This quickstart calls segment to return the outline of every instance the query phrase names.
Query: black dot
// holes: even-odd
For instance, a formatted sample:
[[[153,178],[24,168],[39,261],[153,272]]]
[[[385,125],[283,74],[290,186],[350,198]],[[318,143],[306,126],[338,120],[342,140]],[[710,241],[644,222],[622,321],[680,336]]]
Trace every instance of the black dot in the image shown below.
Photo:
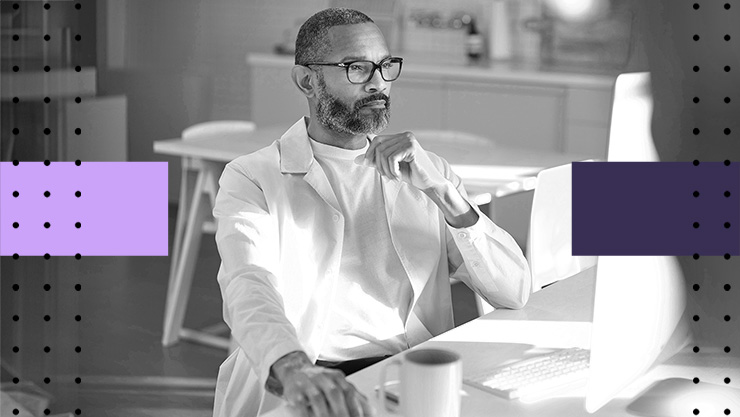
[[[78,166],[82,165],[81,164],[81,159],[80,161],[79,159],[75,161],[75,165]]]
[[[78,135],[82,134],[81,133],[81,129],[80,128],[76,128],[75,130],[75,134]]]
[[[13,254],[13,259],[17,259],[15,260],[19,259],[19,255],[16,253]]]
[[[20,7],[18,3],[14,3],[13,5],[13,9],[17,10]]]
[[[694,346],[693,350],[696,354],[697,353],[700,351],[700,348],[697,346]]]
[[[699,228],[700,226],[698,222],[694,222],[693,225],[694,228]]]
[[[76,415],[81,415],[82,412],[81,409],[76,409],[75,412]]]
[[[49,320],[50,322],[51,318],[49,315],[45,315],[44,318],[44,320],[48,322]]]
[[[731,319],[731,317],[729,315],[725,315],[724,318],[725,321],[730,321]]]
[[[49,222],[45,222],[44,225],[44,227],[48,229],[49,227],[50,229],[50,224]]]
[[[43,383],[49,384],[51,381],[49,377],[45,377],[43,381],[45,382]]]
[[[724,163],[725,166],[729,166],[731,164],[730,160],[725,160]]]
[[[76,383],[79,384],[81,383],[81,379],[80,377],[76,377],[75,380]]]
[[[81,317],[80,315],[76,315],[75,318],[76,321],[81,321]]]
[[[693,290],[696,291],[698,291],[700,289],[700,285],[696,284],[693,285]]]
[[[50,164],[50,160],[45,160],[44,163],[45,166],[49,166]]]
[[[729,128],[725,128],[723,131],[725,135],[730,135],[731,133],[731,129]]]
[[[44,412],[45,415],[50,415],[51,411],[49,409],[45,409]]]
[[[50,198],[50,193],[49,191],[45,191],[44,194],[44,196],[48,198],[49,196]]]
[[[19,410],[14,408],[12,412],[14,415],[18,415],[20,412]]]
[[[81,101],[82,101],[80,97],[76,97],[75,100],[76,103],[81,103]]]
[[[725,228],[729,229],[731,226],[732,225],[728,222],[725,222],[724,225]]]
[[[44,288],[45,291],[49,291],[51,288],[50,284],[45,284],[43,288]]]
[[[44,352],[49,353],[51,349],[50,348],[49,346],[45,346],[44,348]]]
[[[731,67],[729,65],[725,65],[727,66],[724,66],[724,70],[725,72],[729,72],[731,71]]]
[[[75,290],[78,291],[82,290],[81,289],[81,285],[80,284],[76,284],[75,286]]]
[[[725,253],[724,255],[724,259],[728,260],[732,257],[731,256],[729,253]]]
[[[693,6],[694,10],[698,10],[700,7],[700,5],[698,3],[694,3]]]
[[[729,346],[725,346],[724,351],[725,353],[729,353],[731,350],[731,348]]]
[[[693,100],[694,103],[699,103],[700,101],[699,97],[694,97]]]
[[[20,69],[19,66],[16,65],[12,67],[13,72],[19,72]]]
[[[698,384],[700,381],[701,380],[697,377],[695,377],[694,379],[693,377],[693,382],[694,384]]]
[[[81,66],[75,66],[75,71],[77,72],[81,72]]]
[[[693,163],[694,166],[698,166],[700,163],[700,161],[698,160],[694,160]]]
[[[13,164],[14,166],[18,166],[19,165],[19,161],[17,160],[13,160]]]
[[[80,5],[82,4],[79,3],[75,4],[75,8],[78,10],[80,10],[82,6]]]
[[[50,255],[49,253],[45,253],[44,256],[45,259],[48,260],[50,259]]]
[[[18,135],[19,134],[19,130],[18,128],[14,128],[13,127],[12,132],[14,135]]]
[[[699,135],[700,131],[700,129],[696,128],[693,129],[693,134],[695,135]]]
[[[45,41],[49,41],[51,39],[50,35],[46,34],[45,36],[44,34],[44,39]]]
[[[729,284],[725,284],[724,286],[724,290],[726,291],[730,291],[731,287],[731,285]]]
[[[728,34],[727,33],[724,37],[725,42],[726,41],[730,41],[731,40],[731,36]]]
[[[48,104],[52,101],[51,100],[49,97],[45,97],[44,100],[45,103]]]
[[[724,412],[725,415],[729,415],[731,413],[730,409],[725,409]]]
[[[51,6],[49,5],[51,4],[47,3],[43,5],[44,9],[49,10]]]
[[[701,412],[697,409],[694,409],[693,412],[694,415],[697,415]]]
[[[81,351],[81,347],[80,346],[76,346],[75,348],[75,352],[78,353],[82,352]]]
[[[694,321],[699,321],[699,317],[698,315],[694,315],[693,318]]]
[[[16,41],[20,40],[20,36],[16,34],[15,35],[14,34],[12,38],[15,42]]]
[[[731,101],[730,97],[725,97],[724,100],[724,102],[729,104]]]
[[[13,97],[12,101],[16,104],[19,103],[20,99],[17,97]]]
[[[81,41],[82,38],[81,35],[77,34],[75,37],[76,42],[77,41]]]
[[[17,284],[13,284],[12,288],[13,288],[14,291],[18,291],[19,289],[19,285]]]
[[[730,3],[725,3],[724,8],[727,10],[729,10],[731,7]]]
[[[47,129],[46,127],[43,131],[43,133],[46,135],[50,135],[51,133],[51,129],[47,127]]]
[[[76,191],[75,194],[75,196],[79,198],[80,196],[81,198],[81,193],[80,191]]]
[[[19,352],[19,348],[18,346],[14,346],[13,349],[12,349],[14,353],[18,353]]]
[[[43,67],[45,68],[43,68],[45,72],[49,72],[51,71],[51,67],[47,65],[45,66]]]
[[[693,70],[694,72],[698,72],[700,69],[700,67],[698,66],[693,66]]]
[[[17,228],[19,227],[19,223],[18,222],[14,222],[13,224],[13,228]]]
[[[693,259],[698,260],[700,257],[701,256],[697,253],[696,253],[694,254],[693,255]]]
[[[75,225],[75,227],[79,229],[80,227],[81,229],[81,224],[80,222],[76,222]]]
[[[700,196],[700,195],[699,191],[695,191],[694,190],[693,195],[695,198]]]
[[[75,258],[78,260],[82,259],[81,258],[81,254],[77,253],[76,255],[75,253]]]
[[[724,380],[725,383],[728,384],[732,381],[731,380],[729,377],[726,377]]]
[[[730,197],[731,195],[730,191],[725,191],[724,194],[725,197]]]
[[[694,42],[695,41],[698,41],[700,38],[701,37],[697,34],[696,33],[693,37]]]
[[[12,381],[13,381],[14,384],[18,384],[20,382],[19,378],[15,377],[14,377]]]
[[[13,196],[17,198],[19,196],[19,192],[17,191],[13,191]]]
[[[14,315],[13,317],[13,321],[19,321],[19,317],[18,315]]]

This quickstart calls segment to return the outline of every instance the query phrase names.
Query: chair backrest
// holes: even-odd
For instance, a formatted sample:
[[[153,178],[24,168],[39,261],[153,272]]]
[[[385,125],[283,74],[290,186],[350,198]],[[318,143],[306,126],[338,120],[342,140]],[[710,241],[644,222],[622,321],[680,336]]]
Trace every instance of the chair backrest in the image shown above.
[[[614,88],[608,143],[607,160],[617,162],[655,162],[659,161],[652,136],[651,123],[653,104],[652,95],[650,89],[650,74],[646,72],[620,74],[617,78]]]
[[[527,240],[527,258],[529,262],[533,281],[532,290],[537,291],[549,284],[567,278],[596,264],[596,256],[572,256],[572,187],[571,183],[572,173],[571,163],[541,171],[538,175],[533,197],[529,231],[529,236]]]
[[[226,120],[222,121],[213,121],[205,122],[193,125],[183,130],[181,138],[185,141],[197,141],[217,137],[221,138],[226,137],[240,137],[255,130],[256,124],[250,121]]]

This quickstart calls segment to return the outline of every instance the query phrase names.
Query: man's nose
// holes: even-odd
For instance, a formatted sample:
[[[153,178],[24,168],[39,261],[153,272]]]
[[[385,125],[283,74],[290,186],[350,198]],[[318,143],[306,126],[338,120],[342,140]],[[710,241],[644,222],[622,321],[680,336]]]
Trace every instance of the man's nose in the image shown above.
[[[380,68],[376,68],[373,73],[371,79],[365,84],[365,88],[367,92],[372,92],[372,93],[385,91],[390,83],[384,80],[382,77]]]

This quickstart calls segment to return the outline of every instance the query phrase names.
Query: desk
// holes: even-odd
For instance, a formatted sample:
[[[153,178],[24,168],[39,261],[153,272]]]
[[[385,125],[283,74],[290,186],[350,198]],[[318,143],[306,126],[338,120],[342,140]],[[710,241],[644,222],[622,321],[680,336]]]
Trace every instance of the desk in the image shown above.
[[[204,224],[213,231],[213,226],[209,221],[218,188],[218,180],[225,164],[241,155],[253,152],[269,145],[287,131],[286,127],[271,127],[256,130],[242,138],[211,139],[194,141],[178,139],[155,141],[154,152],[182,157],[183,168],[178,210],[170,273],[162,343],[167,347],[181,338],[220,347],[229,348],[228,340],[214,335],[225,330],[223,325],[200,331],[185,329],[182,325],[200,243],[200,239]],[[574,155],[500,146],[484,138],[453,132],[416,130],[415,135],[424,148],[443,157],[451,164],[453,169],[465,182],[469,192],[490,192],[500,185],[534,175],[542,169],[589,158],[587,155]]]
[[[496,310],[419,345],[418,348],[442,348],[456,351],[462,356],[464,376],[476,373],[482,368],[495,366],[543,352],[547,349],[573,347],[589,348],[595,277],[595,268],[590,268],[568,279],[555,283],[532,295],[526,307],[520,310]],[[730,387],[740,388],[740,360],[719,351],[696,355],[688,347],[663,364],[656,366],[596,413],[593,416],[620,416],[631,415],[625,409],[635,395],[657,380],[671,377],[698,378],[705,381],[719,381],[728,375],[732,380]],[[463,384],[462,417],[517,416],[592,416],[584,410],[585,389],[568,397],[555,398],[531,404],[506,400]],[[380,410],[374,390],[384,361],[350,376],[348,380],[372,400],[379,417],[395,415]],[[285,405],[263,414],[263,417],[293,417]],[[693,415],[691,408],[684,415]]]

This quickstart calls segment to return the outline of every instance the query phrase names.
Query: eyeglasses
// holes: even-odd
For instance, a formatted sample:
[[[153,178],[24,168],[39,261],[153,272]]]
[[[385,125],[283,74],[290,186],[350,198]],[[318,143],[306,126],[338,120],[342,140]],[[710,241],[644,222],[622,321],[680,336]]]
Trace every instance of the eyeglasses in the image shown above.
[[[382,79],[388,82],[394,81],[400,76],[403,58],[397,57],[389,57],[384,59],[378,64],[371,61],[362,60],[340,63],[315,62],[303,64],[304,66],[315,65],[343,67],[346,71],[348,81],[353,84],[363,84],[371,80],[376,69],[379,69]]]

